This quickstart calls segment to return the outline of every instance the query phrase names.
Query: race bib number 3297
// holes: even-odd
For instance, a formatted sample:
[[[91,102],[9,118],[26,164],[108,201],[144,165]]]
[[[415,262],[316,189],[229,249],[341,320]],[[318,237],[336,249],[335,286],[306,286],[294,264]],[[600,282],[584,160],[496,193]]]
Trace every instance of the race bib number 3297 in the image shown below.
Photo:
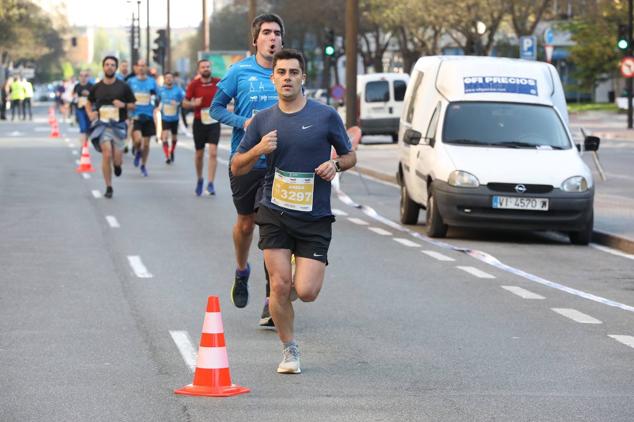
[[[292,210],[308,212],[312,211],[313,207],[314,181],[314,173],[288,172],[276,169],[274,179],[272,190],[272,203],[284,208]]]

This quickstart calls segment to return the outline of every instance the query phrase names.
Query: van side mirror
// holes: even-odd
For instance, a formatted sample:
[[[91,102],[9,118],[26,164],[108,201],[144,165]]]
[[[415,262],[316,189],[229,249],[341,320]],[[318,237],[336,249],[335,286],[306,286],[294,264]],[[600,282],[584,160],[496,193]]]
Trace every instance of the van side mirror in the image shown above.
[[[586,136],[584,140],[584,150],[589,151],[597,151],[599,148],[600,142],[600,138],[596,136]]]
[[[406,130],[403,137],[403,141],[405,144],[414,145],[418,145],[420,142],[422,135],[421,133],[411,128]]]

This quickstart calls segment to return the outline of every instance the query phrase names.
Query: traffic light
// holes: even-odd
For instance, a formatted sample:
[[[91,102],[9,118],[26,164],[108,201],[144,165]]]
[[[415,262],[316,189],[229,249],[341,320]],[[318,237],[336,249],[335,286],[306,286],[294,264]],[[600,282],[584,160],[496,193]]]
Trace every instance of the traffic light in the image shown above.
[[[622,51],[626,51],[630,48],[630,44],[629,31],[628,25],[623,24],[619,24],[618,28],[618,32],[617,45],[618,49]]]
[[[163,66],[165,57],[167,40],[166,33],[166,29],[160,29],[156,31],[157,35],[154,41],[157,47],[152,49],[153,53],[153,61],[159,65]]]
[[[335,35],[333,30],[327,30],[326,33],[324,47],[324,54],[327,56],[334,56],[335,52]]]

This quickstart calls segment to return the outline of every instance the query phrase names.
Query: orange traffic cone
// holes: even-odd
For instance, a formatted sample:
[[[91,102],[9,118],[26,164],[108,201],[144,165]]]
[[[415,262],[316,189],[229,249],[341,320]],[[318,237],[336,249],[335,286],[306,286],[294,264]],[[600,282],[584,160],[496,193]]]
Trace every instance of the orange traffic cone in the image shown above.
[[[80,160],[79,165],[76,169],[76,172],[80,173],[91,172],[95,171],[91,163],[89,149],[87,140],[82,147],[82,152]]]
[[[59,128],[58,124],[56,120],[54,120],[52,124],[51,132],[50,137],[53,138],[59,138],[60,136]]]
[[[227,397],[249,392],[249,388],[233,384],[232,385],[225,342],[224,333],[218,296],[209,296],[201,337],[193,383],[174,391],[178,394],[201,396]]]

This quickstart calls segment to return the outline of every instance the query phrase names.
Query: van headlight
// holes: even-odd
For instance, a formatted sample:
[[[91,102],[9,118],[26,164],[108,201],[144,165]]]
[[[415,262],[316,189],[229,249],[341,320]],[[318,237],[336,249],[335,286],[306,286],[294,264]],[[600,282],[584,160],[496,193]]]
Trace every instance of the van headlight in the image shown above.
[[[479,180],[473,175],[465,171],[455,170],[449,175],[448,182],[450,186],[459,187],[467,187],[472,188],[479,187]]]
[[[561,189],[566,192],[584,192],[588,190],[588,185],[587,181],[584,177],[580,176],[574,176],[565,180],[561,185]]]

